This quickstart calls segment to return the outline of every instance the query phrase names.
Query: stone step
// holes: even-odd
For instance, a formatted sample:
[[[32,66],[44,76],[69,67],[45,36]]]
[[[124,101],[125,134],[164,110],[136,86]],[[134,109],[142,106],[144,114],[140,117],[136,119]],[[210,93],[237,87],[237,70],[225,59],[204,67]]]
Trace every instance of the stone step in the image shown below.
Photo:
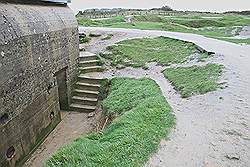
[[[92,112],[96,110],[96,106],[83,105],[79,104],[72,103],[70,106],[70,109],[75,111],[82,112]]]
[[[77,82],[76,84],[76,88],[79,89],[87,90],[94,91],[98,91],[100,89],[101,85],[99,84],[94,84],[82,82]]]
[[[96,106],[98,101],[98,99],[96,98],[89,98],[85,97],[73,96],[72,99],[73,103],[76,104],[87,105],[92,106]]]
[[[80,52],[80,53],[79,57],[80,61],[86,61],[93,60],[97,60],[97,58],[96,54],[88,52]]]
[[[73,95],[76,96],[84,97],[93,98],[98,98],[98,96],[99,92],[97,91],[92,91],[86,90],[76,89],[73,91]]]
[[[79,83],[80,82],[82,82],[92,84],[100,84],[100,81],[103,79],[101,78],[89,76],[85,74],[82,74],[78,76]]]
[[[103,70],[102,66],[92,66],[90,67],[79,67],[79,69],[81,72],[82,73],[88,73],[95,72],[99,72],[103,71]]]
[[[99,64],[97,63],[101,61],[98,60],[90,60],[86,61],[80,61],[79,63],[79,67],[87,67],[96,66]]]

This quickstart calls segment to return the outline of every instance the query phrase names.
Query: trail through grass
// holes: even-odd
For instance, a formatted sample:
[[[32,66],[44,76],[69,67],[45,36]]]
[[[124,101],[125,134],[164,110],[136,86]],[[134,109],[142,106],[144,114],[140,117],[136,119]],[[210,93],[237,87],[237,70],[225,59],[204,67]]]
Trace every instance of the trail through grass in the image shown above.
[[[107,115],[110,115],[118,117],[101,133],[93,133],[78,139],[71,144],[60,149],[46,162],[46,166],[51,167],[109,167],[136,167],[143,166],[151,154],[156,151],[160,141],[163,138],[167,135],[171,127],[173,127],[175,120],[170,107],[163,96],[157,84],[153,80],[147,79],[140,79],[116,78],[111,80],[111,85],[108,97],[104,100],[103,105]]]
[[[93,21],[89,19],[79,17],[78,20],[79,24],[85,26],[113,27],[114,28],[129,28],[149,30],[157,30],[178,32],[191,33],[203,35],[212,38],[216,38],[218,39],[236,43],[244,43],[249,44],[249,39],[244,40],[240,39],[228,39],[223,37],[233,37],[237,35],[243,26],[250,26],[250,17],[237,15],[219,15],[221,14],[213,15],[217,17],[210,18],[208,17],[202,17],[207,15],[201,13],[200,16],[196,15],[178,15],[178,13],[172,13],[177,15],[170,17],[166,17],[159,15],[140,15],[134,16],[131,23],[125,23],[125,17],[121,16],[113,17],[107,20],[103,20]]]
[[[178,90],[182,96],[183,97],[188,97],[193,95],[194,94],[204,94],[211,91],[215,91],[218,87],[219,89],[219,83],[218,85],[217,81],[222,72],[223,66],[221,65],[213,64],[209,64],[201,67],[197,66],[187,67],[169,68],[167,69],[163,72],[166,78],[172,83],[176,90]]]

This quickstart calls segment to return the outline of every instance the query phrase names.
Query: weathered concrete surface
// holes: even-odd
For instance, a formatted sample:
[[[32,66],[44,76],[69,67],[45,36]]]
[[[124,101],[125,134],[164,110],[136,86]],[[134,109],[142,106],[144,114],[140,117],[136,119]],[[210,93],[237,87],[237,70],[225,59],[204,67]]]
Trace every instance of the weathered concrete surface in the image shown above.
[[[175,91],[169,82],[164,77],[161,72],[161,67],[153,66],[148,70],[128,68],[116,71],[108,71],[105,77],[132,77],[136,78],[145,77],[149,77],[155,80],[160,87],[164,96],[172,107],[176,117],[176,126],[167,139],[162,140],[158,152],[156,152],[145,166],[150,167],[234,167],[249,167],[250,165],[250,68],[250,46],[243,45],[243,46],[219,40],[207,38],[199,35],[159,31],[122,29],[83,27],[79,31],[87,33],[93,31],[98,31],[104,34],[108,34],[112,33],[114,35],[111,40],[105,41],[98,39],[93,39],[90,43],[85,45],[86,51],[95,52],[105,51],[105,47],[119,41],[130,38],[140,37],[146,37],[165,36],[184,40],[192,42],[211,52],[215,52],[218,57],[214,62],[223,64],[225,67],[220,83],[225,82],[227,87],[223,89],[208,93],[204,95],[199,95],[184,99],[180,97],[179,93]]]
[[[44,6],[40,4],[30,5],[6,3],[2,1],[0,3],[0,142],[0,166],[5,167],[19,165],[30,152],[60,121],[59,104],[58,85],[56,77],[58,71],[65,71],[65,82],[67,86],[65,94],[70,97],[72,83],[76,74],[76,66],[79,53],[78,44],[78,28],[76,20],[71,10],[65,6]],[[11,154],[7,157],[6,153]]]

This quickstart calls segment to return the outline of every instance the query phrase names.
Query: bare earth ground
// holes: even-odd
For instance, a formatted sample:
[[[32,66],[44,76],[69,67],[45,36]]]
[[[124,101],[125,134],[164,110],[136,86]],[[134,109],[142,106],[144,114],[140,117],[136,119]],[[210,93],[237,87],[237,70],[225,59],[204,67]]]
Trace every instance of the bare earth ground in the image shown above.
[[[110,40],[104,41],[99,38],[93,39],[90,43],[86,45],[86,50],[94,53],[105,51],[105,47],[114,43],[128,38],[153,36],[165,36],[192,42],[202,47],[208,51],[215,52],[216,56],[208,61],[223,64],[225,67],[223,75],[220,82],[225,84],[225,89],[221,89],[204,95],[199,95],[184,99],[180,97],[179,93],[175,91],[169,82],[164,77],[161,71],[164,67],[157,66],[153,63],[149,64],[149,70],[127,68],[120,70],[109,69],[101,75],[111,78],[117,76],[122,76],[138,78],[143,77],[149,77],[155,80],[159,85],[165,97],[172,107],[176,117],[176,126],[167,139],[162,140],[158,152],[154,154],[145,166],[148,167],[212,167],[250,167],[250,73],[250,46],[244,45],[243,46],[204,37],[199,35],[169,32],[146,30],[117,29],[105,28],[81,27],[79,31],[88,33],[92,31],[104,34],[112,33],[115,36]],[[184,64],[183,66],[190,66]]]
[[[70,143],[77,138],[84,134],[91,132],[95,127],[96,123],[99,118],[100,114],[98,114],[94,117],[88,118],[88,113],[68,112],[64,111],[66,112],[61,112],[62,117],[62,121],[59,124],[49,135],[46,139],[38,148],[24,165],[24,167],[42,167],[43,165],[43,161],[47,160],[56,150],[62,146]]]

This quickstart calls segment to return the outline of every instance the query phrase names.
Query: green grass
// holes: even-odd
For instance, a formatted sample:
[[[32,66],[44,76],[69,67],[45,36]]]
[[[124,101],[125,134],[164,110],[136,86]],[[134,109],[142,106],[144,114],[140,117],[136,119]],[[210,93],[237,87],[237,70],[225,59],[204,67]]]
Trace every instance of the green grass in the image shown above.
[[[206,36],[213,38],[218,37],[231,37],[239,34],[237,33],[243,28],[241,27],[204,27],[206,28],[201,28],[197,30],[200,31],[195,33]],[[235,30],[237,30],[234,32],[236,32],[235,34],[231,33]]]
[[[191,54],[195,52],[195,48],[194,44],[177,40],[171,38],[163,37],[159,37],[155,38],[148,38],[134,39],[122,41],[112,46],[108,47],[112,52],[112,54],[109,54],[104,57],[112,60],[112,65],[122,64],[126,66],[141,67],[145,66],[145,62],[152,62],[154,61],[164,65],[167,65],[175,63],[181,63],[186,61]]]
[[[158,15],[137,15],[133,17],[133,22],[163,22],[164,20],[164,18]]]
[[[219,83],[218,85],[217,81],[222,72],[223,66],[215,64],[208,64],[208,65],[200,67],[196,66],[189,67],[169,68],[167,69],[163,72],[165,76],[173,85],[177,91],[179,91],[182,96],[183,97],[187,97],[191,96],[195,94],[204,94],[211,91],[215,91],[218,87],[219,89]]]
[[[79,40],[80,44],[86,43],[90,42],[91,38],[86,36],[84,37],[79,37]]]
[[[222,16],[222,18],[212,19],[199,17],[195,16],[197,17],[191,19],[187,18],[183,18],[181,19],[177,17],[178,18],[169,18],[165,19],[172,22],[187,26],[188,27],[198,28],[207,27],[223,27],[236,26],[240,26],[249,25],[250,23],[250,18],[245,16],[232,15],[228,15],[226,16]]]
[[[81,17],[77,17],[77,20],[80,25],[85,26],[100,26],[102,27],[113,25],[113,24],[125,22],[124,17],[122,16],[118,16],[114,17],[109,18],[111,19],[97,20],[92,20],[87,18]]]
[[[202,55],[201,53],[198,59],[198,61],[203,62],[205,62],[207,58],[209,58],[213,56],[214,55],[210,55],[206,53],[202,53]]]
[[[133,29],[150,30],[154,30],[169,31],[176,32],[191,33],[196,34],[203,35],[210,38],[213,38],[230,42],[238,44],[243,43],[250,44],[250,38],[246,39],[237,39],[229,38],[227,37],[232,37],[235,35],[239,35],[237,34],[232,34],[233,29],[237,29],[236,32],[237,32],[243,27],[205,27],[197,29],[192,29],[183,27],[182,25],[170,23],[152,22],[136,22],[132,24],[124,23],[120,23],[111,25],[108,27],[117,28],[124,28]]]
[[[108,115],[112,115],[119,116],[101,133],[93,133],[89,135],[81,137],[72,143],[58,150],[46,163],[46,167],[126,167],[138,167],[143,166],[153,152],[157,150],[160,140],[167,135],[171,127],[173,127],[175,120],[170,107],[163,96],[157,84],[153,81],[149,79],[139,79],[117,78],[111,80],[110,92],[107,98],[103,103],[103,107]]]
[[[250,38],[244,39],[237,39],[229,38],[217,37],[213,37],[217,39],[226,41],[238,44],[246,44],[250,45]]]
[[[124,17],[120,16],[111,18],[107,20],[95,21],[91,21],[90,19],[78,18],[79,25],[88,26],[110,27],[117,28],[130,28],[148,30],[157,30],[178,32],[191,33],[203,35],[211,38],[215,38],[235,43],[244,43],[249,44],[249,39],[241,40],[243,39],[228,39],[224,37],[232,37],[236,35],[242,28],[244,26],[250,25],[250,17],[237,15],[229,15],[215,14],[212,16],[216,16],[219,18],[203,18],[202,16],[206,14],[200,14],[200,16],[196,15],[186,15],[188,16],[181,15],[179,16],[176,12],[176,16],[170,17],[166,17],[158,15],[146,15],[134,16],[133,23],[126,23]],[[236,34],[232,33],[235,29]]]
[[[192,20],[186,19],[171,19],[171,22],[183,25],[189,27],[195,28],[199,28],[211,26],[219,27],[223,27],[226,25],[222,22],[220,22],[216,20],[202,19],[196,19]]]

